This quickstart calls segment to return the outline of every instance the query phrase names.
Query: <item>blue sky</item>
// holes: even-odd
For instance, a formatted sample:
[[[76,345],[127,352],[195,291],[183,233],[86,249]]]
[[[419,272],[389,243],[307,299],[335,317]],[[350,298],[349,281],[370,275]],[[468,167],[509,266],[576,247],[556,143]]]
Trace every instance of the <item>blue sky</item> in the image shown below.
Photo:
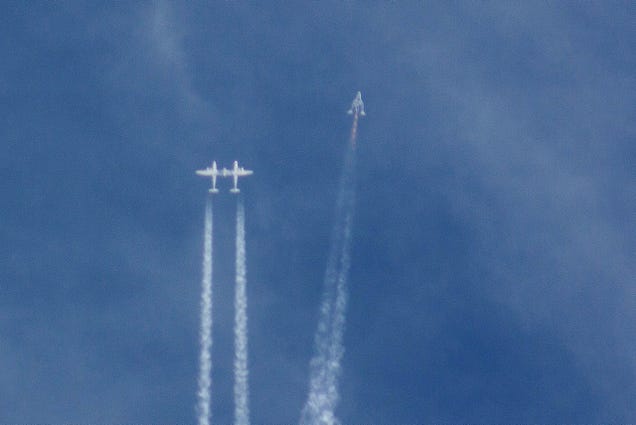
[[[297,423],[306,395],[310,360],[343,153],[351,122],[345,113],[357,89],[363,92],[367,114],[359,126],[356,209],[339,417],[343,423],[623,423],[635,421],[636,373],[636,171],[635,125],[636,9],[631,2],[327,2],[274,2],[4,3],[0,17],[0,188],[3,194],[0,227],[0,423],[193,423],[198,356],[198,308],[203,218],[207,183],[193,174],[214,159],[226,167],[236,158],[256,173],[242,184],[246,206],[252,423]],[[215,199],[213,422],[232,421],[232,359],[234,199],[224,192]]]

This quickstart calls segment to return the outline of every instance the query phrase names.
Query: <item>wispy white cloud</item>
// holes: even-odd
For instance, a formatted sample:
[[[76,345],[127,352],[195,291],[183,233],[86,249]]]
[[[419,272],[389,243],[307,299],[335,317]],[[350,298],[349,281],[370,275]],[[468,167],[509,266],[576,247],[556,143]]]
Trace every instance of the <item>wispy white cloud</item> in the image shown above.
[[[636,317],[636,299],[632,286],[636,268],[633,256],[635,221],[622,214],[616,200],[628,200],[636,184],[614,165],[621,164],[619,142],[635,132],[627,93],[633,92],[635,81],[611,63],[615,56],[605,57],[602,47],[589,48],[597,39],[569,21],[572,15],[558,6],[481,4],[463,11],[463,21],[486,25],[503,41],[493,52],[478,53],[470,34],[459,32],[445,43],[441,40],[417,40],[402,59],[411,67],[427,69],[425,85],[449,108],[447,131],[457,138],[444,149],[451,153],[448,172],[455,175],[444,189],[456,215],[476,228],[480,237],[474,254],[493,281],[481,283],[491,297],[511,307],[530,326],[546,326],[557,330],[593,383],[599,380],[607,358],[636,358],[632,332]],[[526,49],[517,56],[494,61],[490,55],[516,55],[504,48],[508,39]],[[447,64],[445,74],[429,63],[437,60]],[[452,66],[462,58],[470,60],[461,67]],[[632,359],[626,364],[635,374],[636,364]],[[508,82],[512,74],[521,81]],[[616,390],[606,388],[611,399]],[[533,77],[524,82],[524,72]]]

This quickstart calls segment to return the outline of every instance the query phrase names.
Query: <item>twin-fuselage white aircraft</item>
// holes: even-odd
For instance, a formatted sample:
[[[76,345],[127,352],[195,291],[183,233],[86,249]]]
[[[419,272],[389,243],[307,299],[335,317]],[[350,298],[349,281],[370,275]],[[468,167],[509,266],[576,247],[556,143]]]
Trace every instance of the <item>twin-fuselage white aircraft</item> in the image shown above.
[[[196,174],[202,176],[211,177],[212,182],[212,186],[209,190],[210,193],[218,193],[219,191],[216,187],[216,183],[217,177],[233,177],[233,188],[229,190],[232,193],[239,193],[240,191],[237,186],[238,184],[238,178],[253,174],[253,170],[247,170],[240,166],[239,168],[238,161],[234,161],[232,169],[223,168],[218,170],[216,161],[212,161],[212,166],[202,170],[196,170]]]
[[[216,187],[216,181],[217,177],[222,176],[222,171],[217,168],[216,161],[212,161],[212,166],[207,168],[203,170],[196,170],[196,174],[202,176],[206,176],[211,177],[212,182],[212,186],[209,190],[210,193],[217,193],[220,191]]]

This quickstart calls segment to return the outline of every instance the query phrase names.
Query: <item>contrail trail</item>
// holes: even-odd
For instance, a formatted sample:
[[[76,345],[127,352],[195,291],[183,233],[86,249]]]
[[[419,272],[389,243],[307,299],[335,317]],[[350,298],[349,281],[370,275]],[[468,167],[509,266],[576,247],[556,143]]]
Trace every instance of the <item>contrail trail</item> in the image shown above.
[[[344,349],[343,340],[346,316],[346,308],[348,295],[347,278],[350,265],[350,251],[355,192],[354,186],[355,178],[355,149],[357,116],[357,112],[354,117],[350,142],[346,155],[343,173],[341,177],[336,208],[336,217],[325,275],[324,288],[319,316],[319,323],[315,338],[315,352],[310,364],[310,383],[309,394],[301,415],[300,424],[335,424],[339,422],[335,416],[335,409],[339,400],[338,381]]]
[[[212,274],[213,224],[212,201],[208,198],[205,211],[204,240],[202,271],[202,289],[200,305],[201,306],[200,329],[200,344],[198,388],[197,394],[198,400],[197,408],[199,425],[209,425],[211,413],[211,399],[210,394],[212,361],[211,357],[212,337]]]
[[[235,409],[235,425],[249,425],[249,392],[248,383],[247,318],[246,269],[245,236],[245,216],[244,207],[242,199],[238,196],[237,203],[236,234],[236,274],[235,297],[235,326],[234,330],[235,342],[235,348],[234,371],[235,376],[234,387]]]

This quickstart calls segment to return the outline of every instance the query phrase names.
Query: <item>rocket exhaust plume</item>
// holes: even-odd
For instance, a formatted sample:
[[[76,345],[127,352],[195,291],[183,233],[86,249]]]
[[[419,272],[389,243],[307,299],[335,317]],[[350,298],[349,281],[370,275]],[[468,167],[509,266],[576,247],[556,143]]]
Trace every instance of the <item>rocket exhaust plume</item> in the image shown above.
[[[235,425],[249,425],[249,391],[248,382],[247,317],[246,271],[245,232],[245,216],[244,205],[241,197],[237,197],[237,204],[236,231],[236,274],[235,297],[235,326],[234,330],[235,344],[234,373],[235,377],[234,386],[235,413],[234,418]]]
[[[348,294],[348,273],[350,265],[350,251],[355,192],[355,145],[358,113],[355,111],[350,143],[346,153],[344,169],[341,177],[336,207],[335,224],[333,230],[326,270],[317,331],[315,337],[315,351],[310,363],[310,380],[308,397],[301,414],[300,424],[335,424],[340,423],[335,416],[335,409],[339,400],[338,384],[344,347],[343,342]]]
[[[197,408],[199,425],[209,425],[211,409],[211,399],[210,394],[212,361],[211,357],[212,337],[212,259],[213,223],[212,200],[208,199],[206,203],[205,215],[204,234],[203,260],[202,267],[202,289],[200,305],[201,306],[200,329],[200,344],[199,367],[198,388],[197,395],[198,401]]]
[[[358,118],[359,116],[357,110],[354,115],[353,121],[350,138],[350,144],[352,149],[355,149],[356,147],[357,132]]]
[[[362,96],[360,91],[358,91],[347,114],[353,114],[353,122],[351,131],[350,142],[351,149],[355,149],[356,145],[357,131],[358,120],[359,116],[365,116],[366,114],[364,110],[364,103],[362,100]]]

